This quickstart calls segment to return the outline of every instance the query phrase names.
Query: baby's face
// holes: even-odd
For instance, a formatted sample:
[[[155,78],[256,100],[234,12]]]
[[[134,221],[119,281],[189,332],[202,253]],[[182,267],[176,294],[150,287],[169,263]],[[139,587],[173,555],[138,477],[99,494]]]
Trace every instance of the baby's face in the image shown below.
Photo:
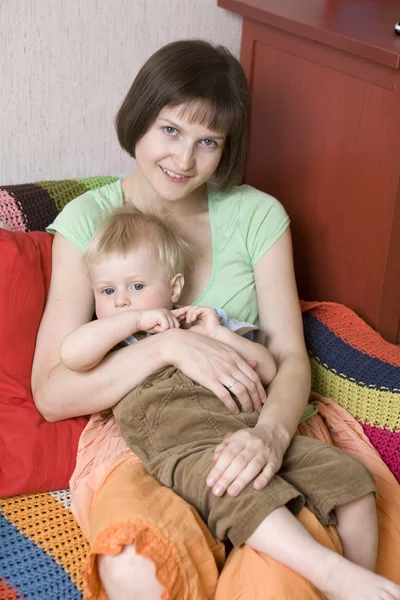
[[[125,257],[118,255],[112,255],[91,266],[89,273],[95,295],[96,313],[98,318],[105,318],[122,311],[131,310],[146,310],[158,308],[172,308],[171,293],[171,287],[166,267],[157,258],[154,252],[149,248],[140,246]]]

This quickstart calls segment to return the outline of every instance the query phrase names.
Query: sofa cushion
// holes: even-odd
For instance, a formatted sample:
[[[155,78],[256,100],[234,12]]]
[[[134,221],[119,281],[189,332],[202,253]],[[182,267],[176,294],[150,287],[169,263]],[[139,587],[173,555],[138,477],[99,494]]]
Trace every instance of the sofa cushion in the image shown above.
[[[0,186],[0,417],[0,497],[22,493],[48,491],[67,486],[75,463],[78,439],[86,422],[85,418],[70,419],[52,424],[45,421],[36,409],[32,399],[30,384],[31,368],[37,331],[42,313],[50,276],[52,235],[38,232],[43,231],[69,201],[90,189],[94,189],[118,179],[114,176],[96,177]]]
[[[305,338],[311,362],[313,391],[333,399],[350,413],[362,426],[365,433],[400,483],[400,347],[387,342],[355,313],[343,305],[325,302],[317,303],[302,303]]]
[[[43,310],[50,277],[52,235],[43,232],[25,233],[0,229],[0,442],[0,498],[21,493],[48,491],[66,487],[75,464],[75,459],[80,433],[87,422],[86,418],[70,419],[56,423],[47,423],[36,409],[32,397],[30,381],[36,335]]]

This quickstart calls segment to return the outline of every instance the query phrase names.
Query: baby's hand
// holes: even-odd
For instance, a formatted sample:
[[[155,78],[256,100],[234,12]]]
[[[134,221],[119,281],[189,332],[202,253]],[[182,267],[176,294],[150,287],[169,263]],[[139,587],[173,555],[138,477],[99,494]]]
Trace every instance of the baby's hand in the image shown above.
[[[193,306],[185,306],[171,311],[174,316],[180,321],[185,321],[187,326],[194,332],[206,336],[211,336],[220,325],[219,319],[215,311],[211,307]]]
[[[137,315],[137,331],[145,331],[151,333],[159,333],[171,329],[180,327],[180,324],[177,318],[173,315],[171,310],[166,309],[151,309],[153,310],[136,311]]]

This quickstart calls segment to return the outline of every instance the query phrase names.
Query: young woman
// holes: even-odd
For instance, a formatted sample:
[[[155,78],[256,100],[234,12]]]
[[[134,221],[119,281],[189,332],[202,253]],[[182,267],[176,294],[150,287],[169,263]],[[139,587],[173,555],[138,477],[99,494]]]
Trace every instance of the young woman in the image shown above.
[[[232,411],[237,409],[233,393],[244,411],[262,410],[259,423],[218,458],[208,478],[216,494],[236,495],[249,484],[262,489],[277,471],[307,403],[310,386],[310,377],[294,276],[287,214],[276,200],[248,186],[232,187],[242,174],[248,129],[248,90],[241,66],[229,52],[198,40],[172,43],[155,53],[141,69],[119,111],[116,122],[119,142],[138,164],[126,179],[87,193],[68,204],[49,229],[54,233],[53,270],[49,296],[38,337],[32,379],[35,402],[44,416],[52,421],[78,415],[96,413],[112,406],[150,374],[170,363],[213,392]],[[211,535],[194,510],[181,499],[150,477],[119,437],[114,422],[93,415],[82,437],[73,481],[73,511],[92,544],[86,574],[91,597],[113,600],[175,598],[201,599],[206,598],[230,599],[245,593],[247,598],[268,598],[269,582],[279,577],[283,598],[320,598],[313,586],[278,563],[243,547],[231,554],[228,568],[242,574],[234,590],[223,571],[218,584],[218,571],[223,565],[223,547]],[[169,225],[198,249],[191,272],[187,276],[181,303],[219,306],[238,319],[261,325],[279,370],[266,395],[252,365],[224,344],[188,331],[171,330],[110,354],[95,368],[82,374],[67,370],[59,361],[60,343],[68,333],[93,318],[93,293],[82,266],[82,255],[100,223],[101,212],[128,202],[143,211],[168,216]],[[379,590],[387,585],[387,598],[397,597],[390,583],[361,568],[350,571],[344,558],[327,551],[310,536],[294,517],[290,519],[282,508],[270,515],[270,556],[308,577],[320,559],[332,565],[328,578],[320,577],[320,587],[333,598],[380,598]],[[359,564],[373,569],[371,556],[359,556]],[[285,531],[295,532],[296,543],[285,544]],[[333,549],[340,547],[334,535],[325,542]],[[322,539],[325,531],[313,521],[318,536]],[[344,521],[351,522],[351,503]],[[256,578],[249,565],[257,563]]]

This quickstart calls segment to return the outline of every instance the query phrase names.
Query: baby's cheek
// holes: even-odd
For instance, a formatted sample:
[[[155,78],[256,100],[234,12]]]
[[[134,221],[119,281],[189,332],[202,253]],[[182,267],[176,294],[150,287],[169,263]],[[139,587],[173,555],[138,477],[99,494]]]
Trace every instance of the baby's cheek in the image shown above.
[[[98,319],[105,318],[110,315],[109,314],[109,310],[107,310],[107,305],[105,301],[99,298],[95,298],[95,309],[96,315]]]

